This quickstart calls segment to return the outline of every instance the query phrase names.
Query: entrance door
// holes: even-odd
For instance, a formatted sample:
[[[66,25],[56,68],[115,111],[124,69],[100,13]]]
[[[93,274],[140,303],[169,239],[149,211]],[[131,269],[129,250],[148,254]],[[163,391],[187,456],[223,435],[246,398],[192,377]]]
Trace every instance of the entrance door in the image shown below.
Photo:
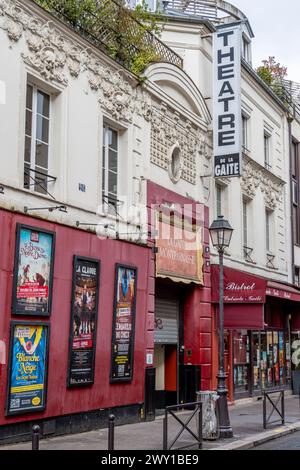
[[[178,346],[179,310],[179,301],[175,299],[170,299],[156,298],[155,303],[155,309],[154,360],[154,365],[156,372],[156,393],[156,408],[163,408],[169,405],[176,404],[178,399]]]

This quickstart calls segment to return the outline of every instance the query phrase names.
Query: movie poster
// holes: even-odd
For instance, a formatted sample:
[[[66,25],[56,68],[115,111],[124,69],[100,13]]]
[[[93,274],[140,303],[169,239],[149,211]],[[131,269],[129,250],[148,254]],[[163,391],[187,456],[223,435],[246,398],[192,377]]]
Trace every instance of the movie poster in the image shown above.
[[[54,251],[54,235],[52,232],[42,231],[38,229],[17,224],[16,248],[14,276],[13,303],[12,308],[14,314],[38,315],[50,315],[51,309],[52,279]]]
[[[98,308],[99,265],[99,261],[74,256],[74,265],[72,303],[70,343],[68,386],[81,386],[93,384],[94,380],[94,367],[96,344],[96,332]]]
[[[47,372],[48,354],[49,328],[49,324],[29,324],[25,322],[21,324],[14,322],[12,324],[10,350],[10,367],[9,384],[7,406],[7,414],[19,414],[27,412],[34,412],[44,410],[46,405],[46,394]]]
[[[112,344],[111,373],[111,382],[120,381],[128,381],[132,380],[133,374],[134,337],[136,294],[137,270],[134,268],[118,265],[116,266],[116,286],[115,295],[114,318]]]

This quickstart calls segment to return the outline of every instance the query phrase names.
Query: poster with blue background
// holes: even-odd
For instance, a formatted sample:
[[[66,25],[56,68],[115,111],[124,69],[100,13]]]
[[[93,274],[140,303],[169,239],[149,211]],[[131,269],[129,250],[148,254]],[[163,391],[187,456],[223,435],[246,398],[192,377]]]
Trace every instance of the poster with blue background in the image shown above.
[[[7,410],[7,414],[15,414],[30,411],[37,411],[45,409],[46,395],[48,335],[48,325],[42,324],[12,324],[11,351],[10,374],[9,394]]]
[[[42,231],[38,229],[20,225],[18,224],[17,228],[16,251],[16,258],[14,286],[13,299],[13,313],[44,315],[50,315],[51,304],[52,279],[54,247],[54,235],[52,232]]]

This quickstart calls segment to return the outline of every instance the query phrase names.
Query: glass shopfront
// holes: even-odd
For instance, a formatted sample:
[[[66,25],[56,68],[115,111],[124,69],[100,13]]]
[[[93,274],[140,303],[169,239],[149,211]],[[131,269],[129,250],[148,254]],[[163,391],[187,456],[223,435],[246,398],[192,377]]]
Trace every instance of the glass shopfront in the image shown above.
[[[240,330],[232,332],[233,372],[234,394],[236,398],[243,396],[249,396],[261,393],[261,390],[274,388],[286,385],[290,382],[290,358],[288,336],[284,330],[275,330],[255,331]]]

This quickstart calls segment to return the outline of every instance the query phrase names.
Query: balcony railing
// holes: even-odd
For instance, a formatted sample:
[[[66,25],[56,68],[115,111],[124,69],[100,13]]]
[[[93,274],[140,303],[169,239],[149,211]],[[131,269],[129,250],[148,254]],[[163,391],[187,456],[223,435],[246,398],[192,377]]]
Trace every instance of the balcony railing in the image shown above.
[[[266,258],[267,256],[267,260],[266,267],[267,267],[271,269],[276,269],[275,264],[274,266],[275,255],[271,254],[272,253],[267,253]]]
[[[77,7],[71,8],[69,0],[30,0],[46,10],[59,20],[70,27],[82,36],[133,73],[140,75],[147,66],[153,62],[167,62],[182,68],[183,63],[182,58],[156,37],[149,29],[146,25],[136,20],[130,11],[122,6],[115,0],[94,0],[90,3],[90,7],[86,6],[84,9],[79,3]]]
[[[255,262],[252,258],[251,256],[254,250],[251,247],[243,246],[243,252],[245,261],[255,264]]]

